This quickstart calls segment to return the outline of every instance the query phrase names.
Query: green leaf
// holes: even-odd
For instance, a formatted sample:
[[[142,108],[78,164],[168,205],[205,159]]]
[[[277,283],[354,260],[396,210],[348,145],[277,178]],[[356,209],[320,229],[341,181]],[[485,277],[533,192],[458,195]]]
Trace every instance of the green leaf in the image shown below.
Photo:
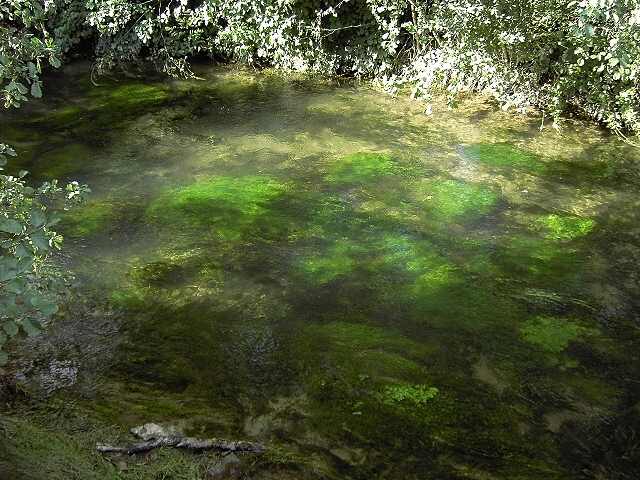
[[[15,336],[18,332],[18,327],[14,321],[10,320],[7,320],[2,326],[4,330],[10,338]]]
[[[48,317],[58,312],[58,307],[55,303],[49,302],[50,303],[45,303],[40,305],[39,310],[41,314]]]
[[[34,245],[37,249],[45,252],[50,249],[49,243],[49,239],[41,232],[37,232],[31,236],[31,240]]]
[[[53,302],[43,297],[39,296],[34,296],[29,299],[29,303],[41,313],[45,316],[49,316],[55,314],[58,310],[58,306]]]
[[[35,336],[41,332],[41,327],[36,321],[29,318],[24,318],[21,325],[23,331],[29,336]]]
[[[42,96],[42,92],[41,88],[40,83],[36,81],[37,82],[32,83],[31,88],[31,95],[36,98],[41,98]]]
[[[13,234],[20,234],[22,231],[22,224],[16,220],[12,219],[4,219],[0,221],[0,231]]]
[[[19,259],[21,260],[19,260],[16,264],[16,274],[20,274],[28,271],[31,270],[35,260],[33,256],[34,255],[30,255]]]
[[[10,258],[0,257],[0,281],[6,281],[15,278],[17,275],[18,261],[14,258]]]
[[[38,74],[38,70],[36,66],[33,62],[27,62],[27,66],[29,70],[29,72],[32,78],[35,78],[37,75]]]
[[[30,221],[33,226],[37,228],[41,227],[46,221],[46,215],[42,210],[38,209],[33,209],[30,213]]]
[[[15,255],[17,258],[21,258],[32,257],[32,252],[28,248],[21,244],[16,247]]]
[[[25,291],[26,283],[24,279],[17,278],[10,281],[6,286],[7,292],[18,295],[23,293]]]
[[[8,361],[8,357],[7,353],[1,350],[0,351],[0,366],[5,366]]]

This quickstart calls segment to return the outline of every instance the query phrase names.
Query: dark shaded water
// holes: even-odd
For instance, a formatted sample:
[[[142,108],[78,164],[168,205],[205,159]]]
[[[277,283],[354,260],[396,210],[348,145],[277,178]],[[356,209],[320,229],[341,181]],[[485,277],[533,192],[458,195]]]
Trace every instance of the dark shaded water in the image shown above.
[[[100,87],[82,86],[86,76],[56,81],[45,101],[1,122],[2,135],[22,151],[22,165],[37,178],[63,177],[89,183],[94,192],[88,205],[66,216],[63,229],[73,269],[87,294],[107,301],[106,310],[117,313],[119,334],[99,312],[75,323],[64,349],[30,376],[49,382],[46,390],[81,404],[101,420],[128,427],[151,421],[176,425],[191,434],[258,439],[277,449],[250,478],[529,479],[574,478],[635,478],[640,447],[639,337],[640,185],[639,152],[591,127],[570,122],[562,133],[538,129],[540,121],[506,115],[477,99],[452,112],[436,106],[433,117],[423,115],[421,105],[365,89],[227,70],[208,70],[205,81],[151,83],[119,82]]]

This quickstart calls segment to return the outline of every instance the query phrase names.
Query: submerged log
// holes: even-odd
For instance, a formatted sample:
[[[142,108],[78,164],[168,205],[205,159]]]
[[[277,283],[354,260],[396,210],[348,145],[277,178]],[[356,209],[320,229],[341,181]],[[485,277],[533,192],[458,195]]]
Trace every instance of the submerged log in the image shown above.
[[[165,435],[152,438],[144,438],[145,441],[128,446],[114,446],[106,444],[96,444],[97,452],[106,453],[119,453],[131,455],[139,453],[143,453],[161,447],[171,447],[192,450],[216,450],[226,452],[264,453],[265,448],[262,444],[245,441],[232,441],[221,439],[201,439],[176,435]]]

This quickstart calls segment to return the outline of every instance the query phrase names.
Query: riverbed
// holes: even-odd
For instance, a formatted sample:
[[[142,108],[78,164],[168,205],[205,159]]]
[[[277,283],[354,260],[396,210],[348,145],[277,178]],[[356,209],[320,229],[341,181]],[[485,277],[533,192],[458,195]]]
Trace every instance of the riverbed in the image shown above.
[[[272,453],[253,467],[250,478],[456,479],[543,479],[615,478],[611,472],[630,472],[640,413],[640,228],[640,151],[592,125],[568,118],[559,133],[538,116],[504,112],[483,97],[464,98],[455,110],[435,101],[432,114],[406,95],[390,96],[368,85],[219,67],[198,67],[199,80],[104,79],[94,86],[82,69],[52,78],[43,100],[32,102],[22,111],[0,117],[1,138],[13,144],[20,155],[14,168],[29,170],[34,181],[58,178],[86,183],[93,189],[87,204],[66,214],[59,229],[65,238],[63,268],[76,277],[76,291],[98,303],[78,316],[68,307],[50,328],[47,354],[33,359],[19,380],[47,401],[72,402],[95,422],[124,429],[150,422],[171,425],[194,436],[248,439],[266,444]],[[85,434],[66,429],[70,441]]]

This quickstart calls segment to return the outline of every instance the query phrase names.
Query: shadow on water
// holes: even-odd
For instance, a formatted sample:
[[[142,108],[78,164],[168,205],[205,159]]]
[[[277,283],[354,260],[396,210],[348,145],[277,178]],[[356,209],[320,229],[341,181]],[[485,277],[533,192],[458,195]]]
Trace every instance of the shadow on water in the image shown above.
[[[53,394],[74,403],[95,421],[129,427],[151,421],[173,424],[194,435],[250,437],[272,445],[274,453],[257,462],[252,478],[424,478],[443,479],[631,478],[637,472],[638,358],[640,233],[637,228],[638,154],[592,128],[577,124],[560,143],[553,132],[532,132],[531,119],[519,123],[480,100],[469,101],[458,111],[424,115],[418,104],[352,86],[225,69],[203,70],[206,81],[122,82],[71,92],[64,90],[3,121],[3,130],[24,154],[19,167],[32,169],[35,178],[78,178],[89,183],[95,192],[89,204],[68,214],[61,225],[81,288],[98,295],[117,322],[118,338],[106,352],[96,354],[108,368],[85,368],[82,362],[73,363],[76,376],[94,387],[80,390],[72,377]],[[73,348],[57,353],[53,371],[44,353],[25,371],[29,386],[42,370],[68,376]],[[98,343],[97,336],[80,336],[69,343]],[[63,336],[64,317],[55,329]]]

